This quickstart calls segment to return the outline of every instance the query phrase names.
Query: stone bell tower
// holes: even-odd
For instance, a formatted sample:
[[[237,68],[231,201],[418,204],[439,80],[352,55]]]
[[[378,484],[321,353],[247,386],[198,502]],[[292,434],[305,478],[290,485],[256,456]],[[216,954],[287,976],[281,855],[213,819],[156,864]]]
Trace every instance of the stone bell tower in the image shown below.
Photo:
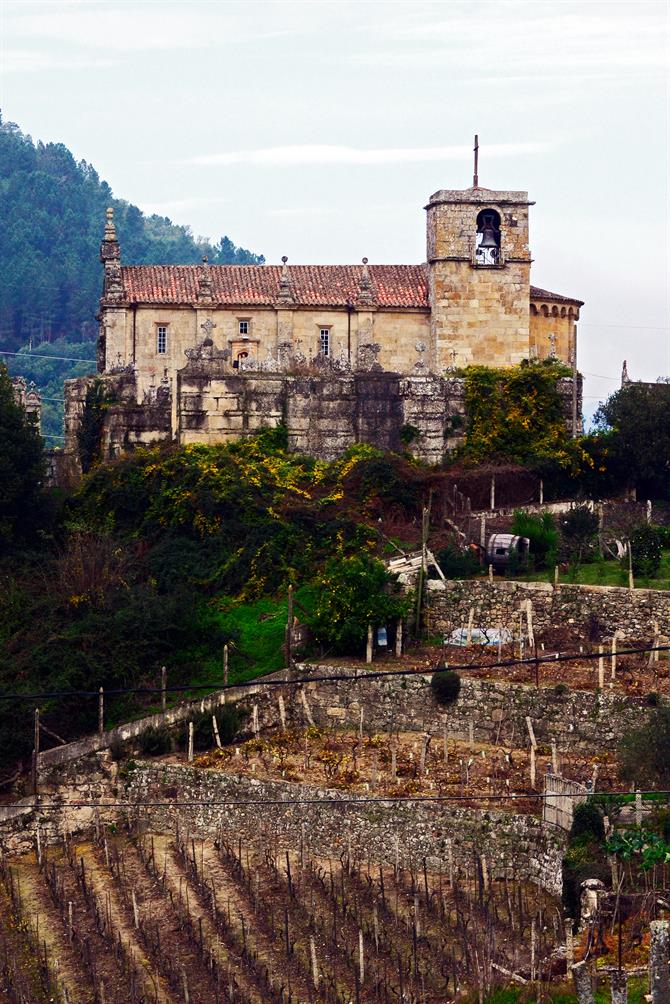
[[[437,372],[477,364],[492,366],[514,366],[529,356],[529,308],[531,259],[529,250],[528,193],[521,191],[495,191],[479,187],[475,158],[474,185],[466,190],[440,190],[432,195],[427,206],[427,255],[431,312],[431,338],[434,368]]]

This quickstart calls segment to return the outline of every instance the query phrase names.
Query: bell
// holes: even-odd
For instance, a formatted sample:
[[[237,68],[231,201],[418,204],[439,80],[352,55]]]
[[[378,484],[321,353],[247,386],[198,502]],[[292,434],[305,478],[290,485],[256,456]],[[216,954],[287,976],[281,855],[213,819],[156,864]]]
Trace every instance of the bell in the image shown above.
[[[479,247],[483,249],[498,249],[499,243],[496,232],[492,224],[488,221],[483,224],[482,231],[482,238]]]

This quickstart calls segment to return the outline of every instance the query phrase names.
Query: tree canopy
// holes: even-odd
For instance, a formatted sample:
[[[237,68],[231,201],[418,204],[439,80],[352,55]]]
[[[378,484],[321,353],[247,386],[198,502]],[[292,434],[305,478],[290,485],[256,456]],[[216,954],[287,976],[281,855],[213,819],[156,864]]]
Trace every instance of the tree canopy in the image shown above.
[[[16,541],[30,536],[34,529],[41,498],[41,486],[44,473],[42,443],[35,425],[27,416],[23,407],[15,399],[14,389],[5,365],[0,362],[0,551],[10,548]]]
[[[608,452],[607,465],[619,483],[635,486],[642,496],[670,500],[670,383],[661,382],[656,384],[629,384],[612,395],[596,412],[595,422],[606,439]]]
[[[213,264],[263,263],[264,258],[236,245],[226,235],[214,244],[193,235],[189,227],[173,224],[168,217],[145,216],[138,207],[114,197],[108,183],[100,179],[94,167],[85,161],[77,161],[63,143],[35,143],[14,124],[0,121],[0,269],[4,280],[0,289],[0,336],[4,348],[14,350],[27,343],[63,338],[70,342],[91,340],[96,335],[95,315],[102,282],[98,253],[106,208],[113,205],[125,263],[196,264],[206,253]]]

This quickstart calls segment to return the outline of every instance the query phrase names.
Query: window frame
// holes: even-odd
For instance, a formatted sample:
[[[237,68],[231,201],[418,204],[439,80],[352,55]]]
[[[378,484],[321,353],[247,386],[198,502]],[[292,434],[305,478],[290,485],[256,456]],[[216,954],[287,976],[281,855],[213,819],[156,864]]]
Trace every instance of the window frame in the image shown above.
[[[328,325],[319,325],[319,356],[326,358],[331,358],[332,352],[332,326]]]
[[[168,334],[169,324],[164,322],[156,322],[156,355],[168,355]],[[161,342],[163,346],[161,349]]]
[[[237,332],[238,338],[249,338],[251,334],[252,319],[248,317],[238,317],[237,320],[238,330]],[[242,325],[246,325],[246,330],[242,332]]]

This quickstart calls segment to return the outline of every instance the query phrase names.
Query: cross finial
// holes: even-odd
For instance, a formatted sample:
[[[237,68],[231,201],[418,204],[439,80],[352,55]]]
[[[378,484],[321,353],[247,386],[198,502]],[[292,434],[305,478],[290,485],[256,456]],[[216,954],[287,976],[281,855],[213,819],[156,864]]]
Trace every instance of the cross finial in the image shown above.
[[[474,168],[473,183],[473,187],[478,188],[478,158],[479,148],[478,135],[476,134],[474,138]]]

